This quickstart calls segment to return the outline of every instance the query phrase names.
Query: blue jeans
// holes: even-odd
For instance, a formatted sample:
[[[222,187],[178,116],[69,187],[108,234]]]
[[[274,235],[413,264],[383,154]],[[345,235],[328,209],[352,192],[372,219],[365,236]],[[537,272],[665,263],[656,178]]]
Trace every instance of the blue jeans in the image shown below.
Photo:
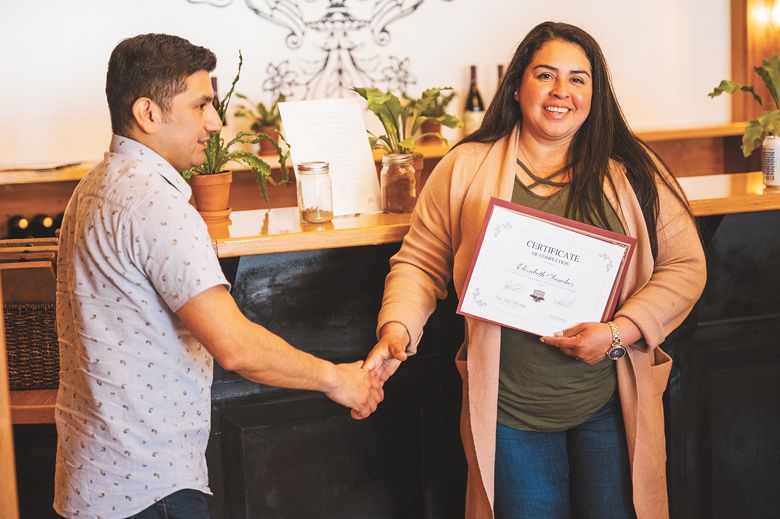
[[[498,424],[497,431],[495,474],[495,519],[630,519],[635,517],[632,499],[630,468],[619,398],[616,393],[606,404],[583,424],[562,432],[539,432],[518,430]]]
[[[206,495],[197,490],[191,489],[182,489],[167,496],[137,514],[134,515],[127,519],[210,519]]]

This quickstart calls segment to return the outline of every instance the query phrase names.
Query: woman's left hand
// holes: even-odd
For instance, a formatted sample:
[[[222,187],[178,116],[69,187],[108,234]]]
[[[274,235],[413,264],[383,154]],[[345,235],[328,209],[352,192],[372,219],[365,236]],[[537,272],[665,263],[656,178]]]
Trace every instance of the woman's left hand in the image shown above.
[[[554,336],[546,336],[540,337],[540,341],[545,344],[556,347],[564,354],[574,358],[589,365],[594,365],[604,360],[612,341],[611,331],[609,325],[605,323],[588,322],[577,324],[560,332],[556,332]]]

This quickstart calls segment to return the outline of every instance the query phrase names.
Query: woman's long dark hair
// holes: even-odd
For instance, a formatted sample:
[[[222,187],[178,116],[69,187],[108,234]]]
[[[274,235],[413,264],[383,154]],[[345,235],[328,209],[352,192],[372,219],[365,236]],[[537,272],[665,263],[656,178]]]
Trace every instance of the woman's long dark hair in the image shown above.
[[[607,225],[603,192],[603,186],[608,174],[610,157],[625,166],[627,177],[638,199],[648,230],[653,257],[657,256],[658,247],[656,219],[660,210],[656,177],[666,184],[692,217],[691,211],[676,181],[671,175],[663,174],[648,153],[648,148],[629,129],[613,91],[605,59],[596,41],[582,29],[565,23],[544,22],[532,29],[517,48],[494,98],[488,108],[480,128],[460,141],[458,145],[468,142],[492,143],[508,135],[524,119],[514,93],[520,86],[525,71],[535,53],[548,40],[561,40],[575,44],[582,48],[590,61],[592,77],[592,101],[589,115],[574,137],[569,153],[568,162],[572,164],[570,195],[565,216],[577,219],[595,215],[603,225]],[[664,164],[656,154],[655,159]]]

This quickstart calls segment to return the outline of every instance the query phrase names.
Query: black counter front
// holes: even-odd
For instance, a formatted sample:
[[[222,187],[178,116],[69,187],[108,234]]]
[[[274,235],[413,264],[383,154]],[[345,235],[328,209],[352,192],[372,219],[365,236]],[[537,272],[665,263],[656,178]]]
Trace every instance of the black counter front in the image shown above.
[[[460,382],[452,360],[462,337],[462,319],[454,314],[454,297],[442,302],[428,323],[418,355],[411,357],[385,385],[385,398],[375,414],[360,422],[350,418],[348,410],[313,392],[282,390],[252,383],[217,367],[213,387],[213,425],[208,457],[214,501],[213,517],[386,519],[426,517],[461,518],[465,483],[465,463],[459,438]],[[375,343],[375,327],[390,256],[398,249],[399,243],[245,256],[224,264],[227,271],[236,270],[232,293],[246,316],[276,333],[298,348],[338,363],[362,360]]]

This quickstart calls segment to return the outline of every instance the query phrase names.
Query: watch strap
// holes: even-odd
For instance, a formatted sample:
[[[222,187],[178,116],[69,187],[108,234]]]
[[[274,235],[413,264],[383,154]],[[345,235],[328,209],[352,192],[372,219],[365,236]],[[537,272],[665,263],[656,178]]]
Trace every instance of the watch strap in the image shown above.
[[[610,346],[605,355],[612,360],[615,361],[624,356],[626,352],[625,348],[622,344],[618,327],[614,321],[608,321],[607,323],[610,328],[612,340]]]

